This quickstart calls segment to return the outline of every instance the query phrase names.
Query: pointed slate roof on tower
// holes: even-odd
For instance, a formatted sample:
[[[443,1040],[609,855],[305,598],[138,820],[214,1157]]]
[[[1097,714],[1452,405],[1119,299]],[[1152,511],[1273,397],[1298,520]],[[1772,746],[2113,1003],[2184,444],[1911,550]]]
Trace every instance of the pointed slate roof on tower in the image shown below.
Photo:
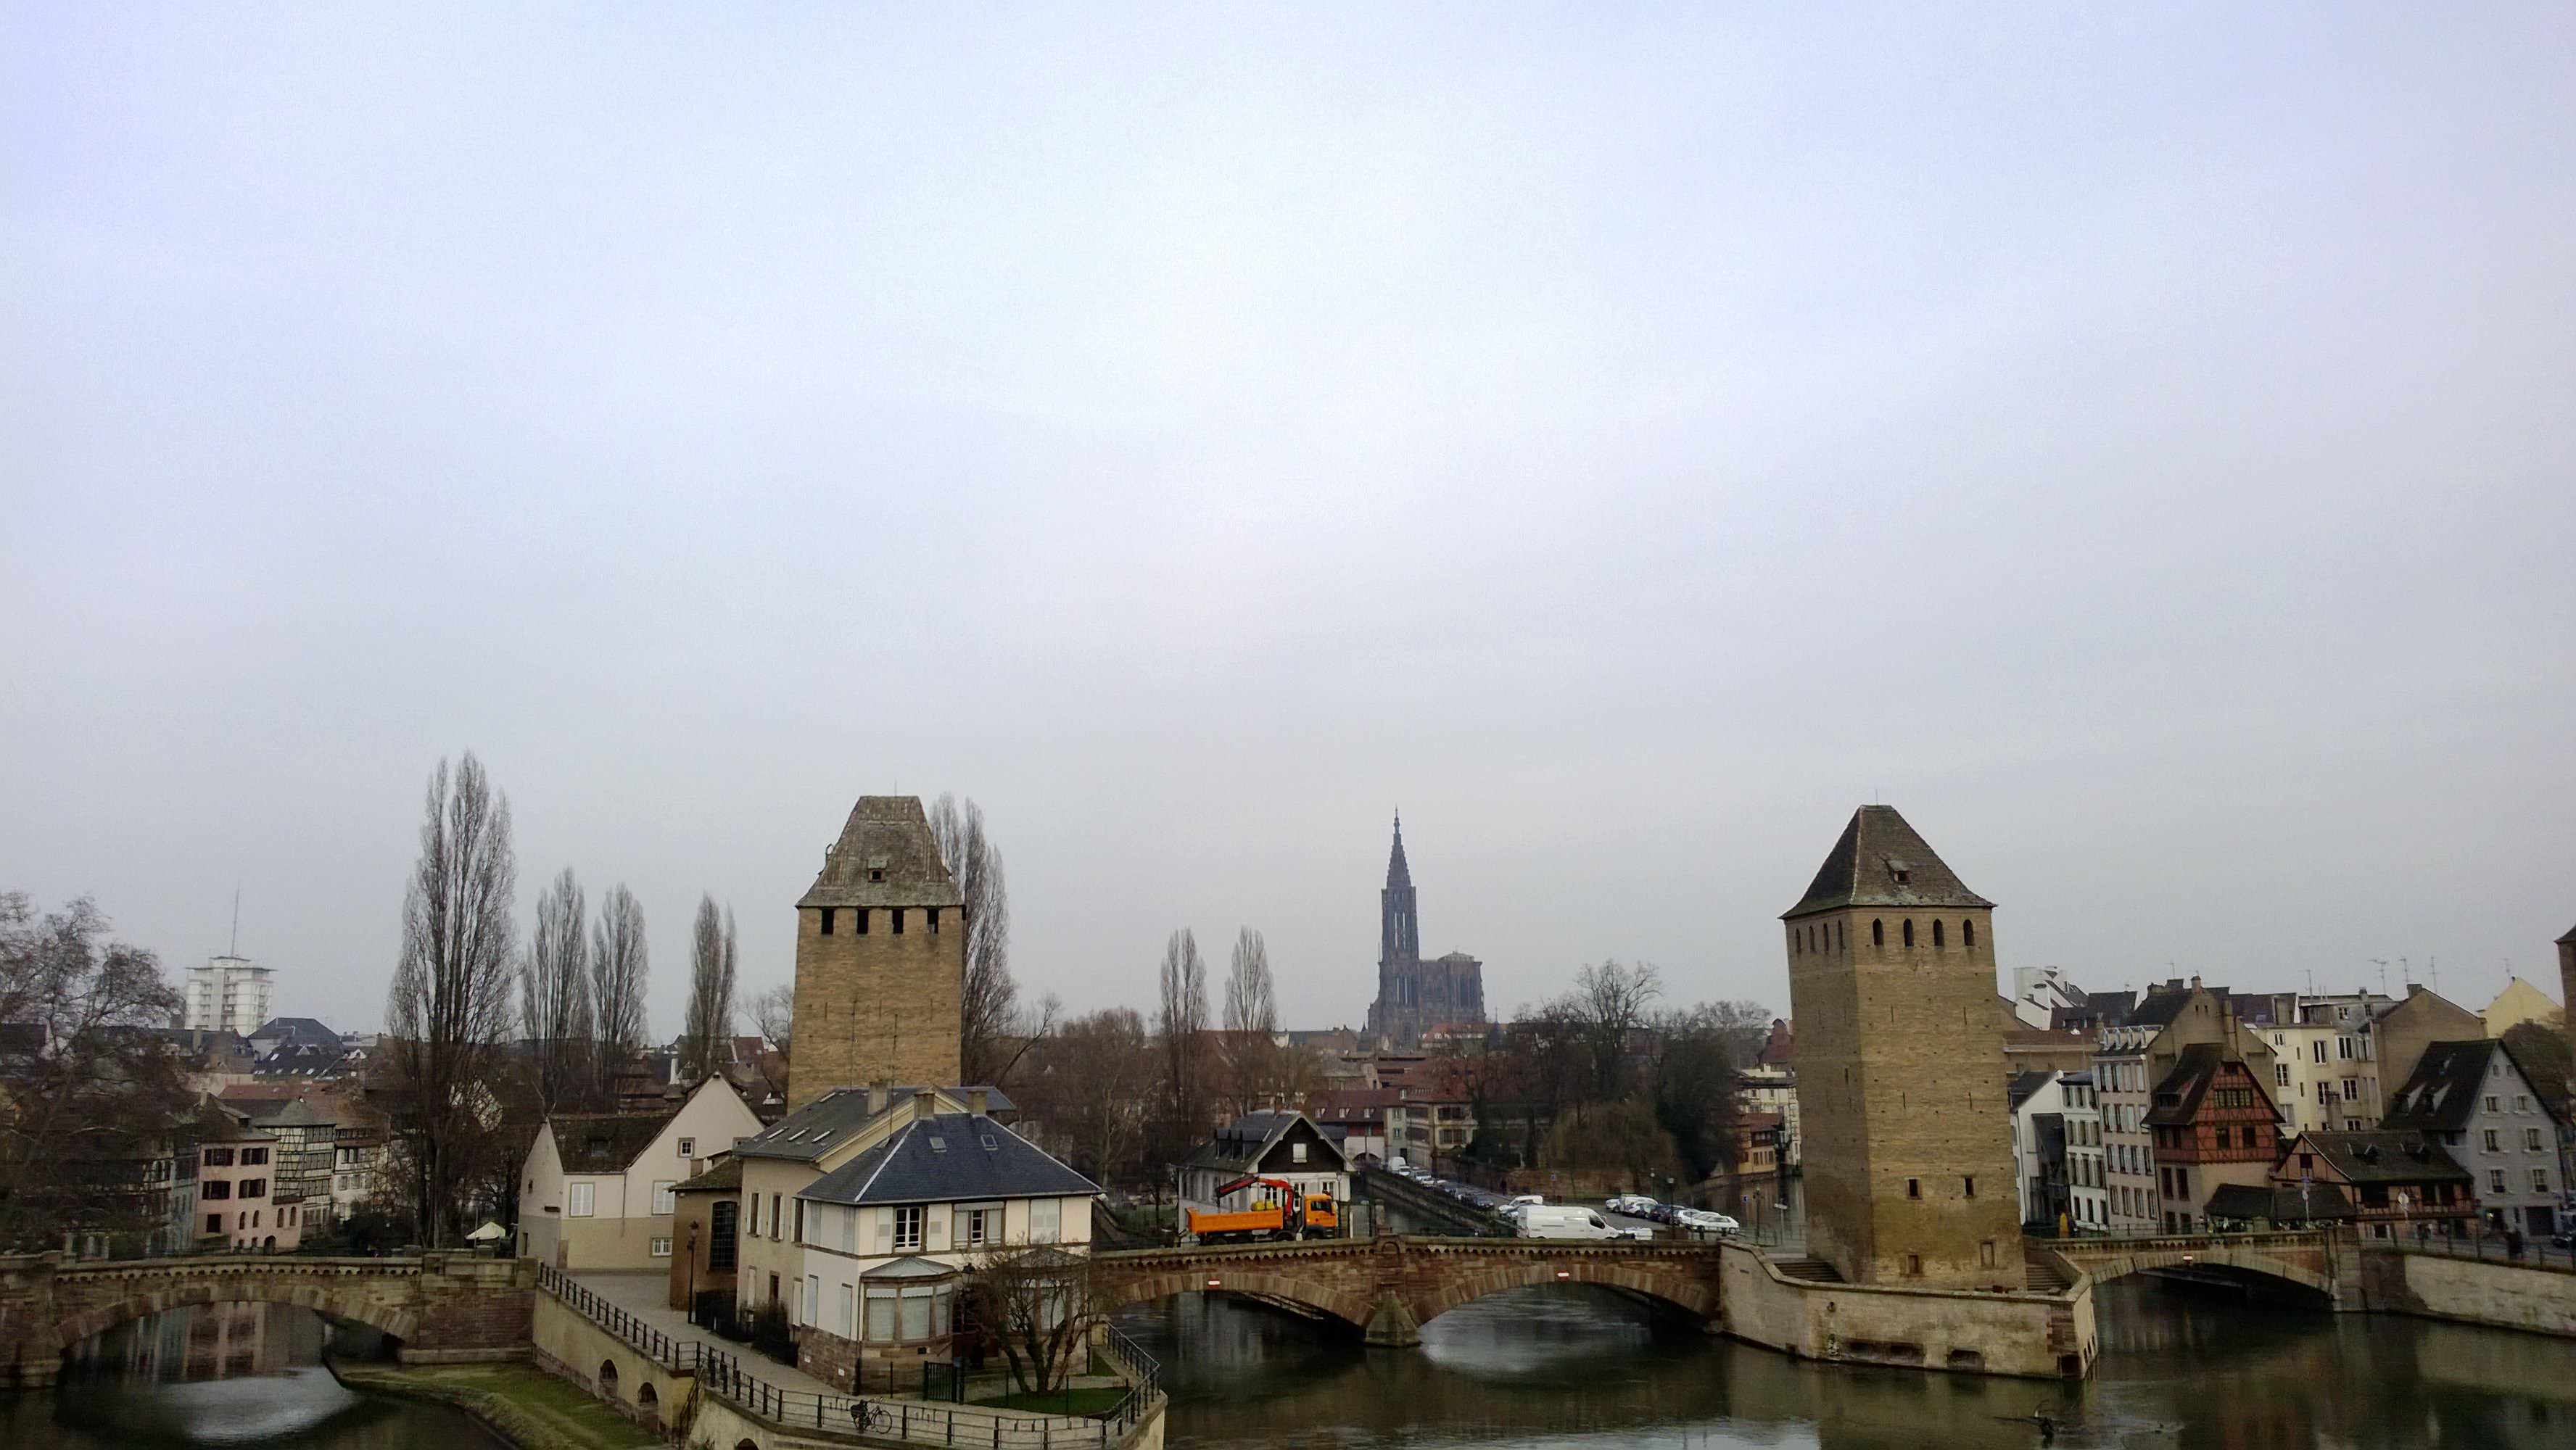
[[[2556,944],[2576,944],[2576,927],[2572,927],[2567,933],[2556,939]]]
[[[863,796],[857,801],[838,840],[828,849],[825,863],[798,907],[845,906],[959,906],[964,901],[942,860],[918,796]]]
[[[1782,915],[1784,919],[1851,906],[1992,908],[1992,903],[1970,891],[1891,805],[1865,805],[1858,809],[1799,903]]]
[[[1386,884],[1388,888],[1399,888],[1410,887],[1409,867],[1405,855],[1401,834],[1401,821],[1399,812],[1395,817],[1393,843],[1388,870]]]

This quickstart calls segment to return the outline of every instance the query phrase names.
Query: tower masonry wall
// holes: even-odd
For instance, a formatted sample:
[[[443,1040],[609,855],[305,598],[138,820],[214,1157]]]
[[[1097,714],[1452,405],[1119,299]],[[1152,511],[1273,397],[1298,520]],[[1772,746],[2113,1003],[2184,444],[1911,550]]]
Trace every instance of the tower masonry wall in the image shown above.
[[[2020,1286],[2024,1272],[2006,1110],[2006,1076],[1989,907],[1867,905],[1803,916],[1787,922],[1793,1007],[1797,1032],[1810,1249],[1852,1282],[1931,1287]]]
[[[836,907],[833,934],[822,933],[822,907],[799,908],[794,1015],[796,1030],[790,1077],[791,1110],[832,1090],[883,1081],[900,1085],[952,1086],[960,1082],[962,996],[967,930],[963,907]],[[857,931],[857,913],[869,912],[868,931]],[[902,932],[893,929],[897,912],[904,916]]]

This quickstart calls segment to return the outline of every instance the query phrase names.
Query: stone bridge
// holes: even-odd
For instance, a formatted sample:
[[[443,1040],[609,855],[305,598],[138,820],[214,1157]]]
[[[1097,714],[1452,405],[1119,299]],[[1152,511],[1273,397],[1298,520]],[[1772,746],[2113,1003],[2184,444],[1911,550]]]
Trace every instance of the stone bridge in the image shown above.
[[[2362,1309],[2358,1240],[2352,1234],[2326,1230],[2077,1238],[2045,1240],[2062,1259],[2086,1272],[2098,1284],[2154,1270],[2188,1270],[2196,1273],[2261,1278],[2306,1289],[2326,1296],[2336,1308]]]
[[[1719,1255],[1712,1245],[1390,1236],[1380,1238],[1108,1252],[1096,1255],[1105,1296],[1116,1306],[1187,1292],[1227,1292],[1281,1301],[1349,1325],[1373,1346],[1418,1345],[1418,1326],[1459,1305],[1505,1289],[1569,1283],[1598,1284],[1644,1295],[1707,1322],[1720,1316]]]
[[[352,1258],[234,1255],[119,1261],[78,1261],[66,1256],[0,1257],[0,1386],[40,1386],[54,1381],[66,1350],[116,1324],[184,1305],[261,1301],[313,1309],[327,1318],[377,1329],[395,1341],[405,1362],[437,1362],[506,1357],[525,1352],[530,1336],[535,1263],[432,1253],[416,1257]]]

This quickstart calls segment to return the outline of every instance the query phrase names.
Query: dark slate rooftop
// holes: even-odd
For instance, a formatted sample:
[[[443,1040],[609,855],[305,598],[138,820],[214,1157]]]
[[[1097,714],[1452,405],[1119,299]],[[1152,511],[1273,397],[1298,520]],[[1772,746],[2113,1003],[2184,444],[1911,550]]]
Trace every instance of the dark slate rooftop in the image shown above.
[[[1300,1112],[1287,1110],[1255,1112],[1243,1115],[1219,1130],[1206,1142],[1199,1145],[1184,1162],[1187,1166],[1249,1171],[1300,1121],[1313,1122]],[[1336,1165],[1312,1164],[1306,1171],[1323,1171]]]
[[[2172,1070],[2152,1088],[2151,1107],[2143,1122],[2149,1125],[2182,1125],[2195,1121],[2202,1102],[2228,1061],[2217,1043],[2193,1043],[2183,1047]],[[2268,1094],[2249,1070],[2246,1081],[2269,1103]],[[2165,1106],[2162,1100],[2169,1094],[2179,1099],[2174,1106]]]
[[[2390,1100],[2390,1110],[2383,1119],[2382,1128],[2422,1131],[2459,1131],[2465,1129],[2478,1107],[2479,1092],[2496,1056],[2501,1055],[2528,1082],[2532,1080],[2504,1042],[2494,1039],[2436,1041],[2426,1046],[2411,1076]],[[2535,1091],[2535,1095],[2553,1118],[2557,1115],[2546,1094]]]
[[[250,1035],[252,1039],[269,1038],[283,1038],[290,1041],[312,1043],[337,1049],[341,1044],[340,1035],[319,1021],[308,1017],[273,1017]]]
[[[1988,908],[1993,904],[1969,890],[1892,806],[1860,806],[1800,901],[1782,916],[1786,919],[1849,906]]]
[[[2027,1069],[2012,1074],[2008,1079],[2008,1106],[2015,1109],[2027,1101],[2046,1084],[2051,1075],[2047,1070]]]
[[[840,1146],[877,1116],[868,1106],[868,1088],[842,1088],[831,1091],[735,1147],[738,1156],[811,1162]],[[921,1089],[907,1086],[888,1088],[885,1111],[912,1111],[911,1100]],[[988,1110],[1014,1112],[1016,1106],[998,1089],[986,1088]],[[972,1089],[951,1088],[950,1095],[961,1098]]]
[[[675,1110],[650,1114],[556,1114],[549,1119],[566,1173],[590,1174],[623,1172],[677,1114]]]
[[[2490,1040],[2429,1042],[2417,1061],[2412,1073],[2391,1098],[2383,1127],[2424,1131],[2455,1131],[2464,1129],[2475,1110],[2475,1098],[2487,1072]]]
[[[2373,1183],[2470,1182],[2473,1176],[2441,1147],[2420,1133],[2388,1130],[2318,1131],[2301,1134],[2289,1152],[2313,1152],[2346,1179],[2357,1184]]]
[[[728,1156],[713,1166],[677,1185],[675,1192],[735,1192],[741,1188],[741,1164],[738,1158]]]
[[[2163,1028],[2170,1025],[2192,998],[2194,989],[2168,985],[2150,987],[2144,997],[2137,1002],[2122,1025]]]
[[[1018,1197],[1090,1195],[1100,1192],[1097,1185],[987,1116],[954,1113],[913,1120],[847,1164],[815,1181],[797,1195],[800,1199],[850,1205],[964,1201]]]
[[[824,865],[798,906],[959,906],[964,901],[940,856],[920,799],[913,796],[863,796],[856,803],[838,840],[828,849]]]
[[[2305,1186],[2222,1184],[2210,1194],[2205,1212],[2213,1218],[2237,1220],[2268,1220],[2275,1223],[2351,1220],[2357,1216],[2352,1203],[2336,1184],[2317,1183]]]

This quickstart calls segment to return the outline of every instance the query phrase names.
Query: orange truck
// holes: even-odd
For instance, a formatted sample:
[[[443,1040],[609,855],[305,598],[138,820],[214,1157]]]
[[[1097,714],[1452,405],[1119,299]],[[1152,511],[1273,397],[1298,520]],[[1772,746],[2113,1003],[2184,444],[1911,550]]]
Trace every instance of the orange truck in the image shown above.
[[[1301,1194],[1295,1186],[1277,1178],[1247,1177],[1220,1187],[1214,1196],[1221,1198],[1240,1189],[1257,1185],[1275,1190],[1283,1197],[1266,1201],[1249,1210],[1230,1212],[1191,1209],[1186,1213],[1188,1232],[1202,1244],[1340,1236],[1337,1206],[1328,1193]]]

